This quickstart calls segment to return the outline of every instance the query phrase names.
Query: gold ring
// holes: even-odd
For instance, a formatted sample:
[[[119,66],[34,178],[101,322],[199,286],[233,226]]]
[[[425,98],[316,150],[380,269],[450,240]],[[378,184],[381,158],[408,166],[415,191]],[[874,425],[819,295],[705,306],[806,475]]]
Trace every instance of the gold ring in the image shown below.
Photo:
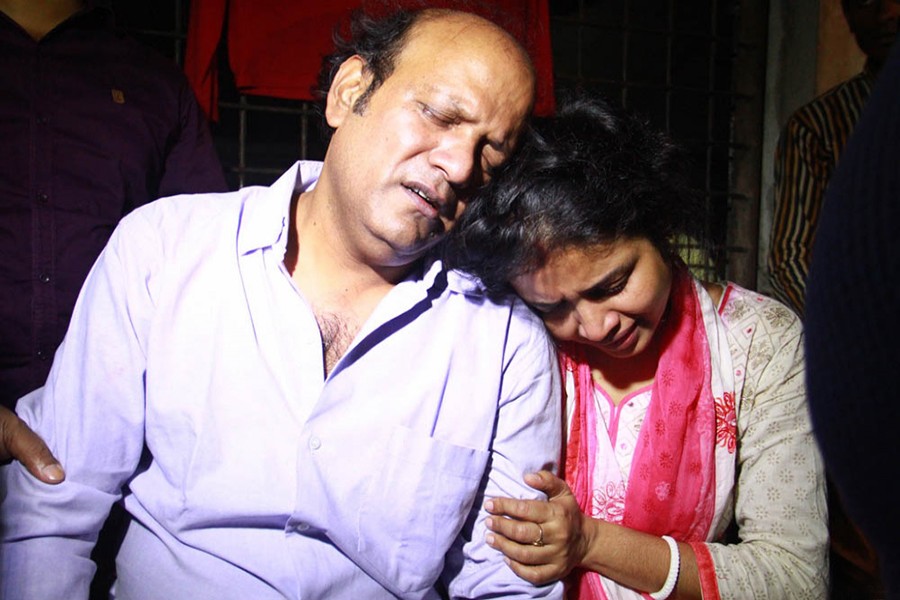
[[[544,533],[543,529],[541,525],[535,522],[539,529],[539,535],[537,539],[530,544],[534,546],[540,547],[544,546]]]

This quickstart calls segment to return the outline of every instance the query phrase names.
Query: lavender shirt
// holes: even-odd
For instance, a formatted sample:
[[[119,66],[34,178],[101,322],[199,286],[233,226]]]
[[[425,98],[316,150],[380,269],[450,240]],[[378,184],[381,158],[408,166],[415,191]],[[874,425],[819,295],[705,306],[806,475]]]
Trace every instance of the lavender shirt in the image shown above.
[[[3,531],[1,597],[19,600],[85,597],[94,567],[87,557],[103,519],[126,485],[125,508],[134,516],[118,558],[118,599],[437,598],[441,589],[453,597],[562,597],[561,583],[537,589],[515,575],[484,539],[485,496],[537,497],[521,476],[557,461],[561,434],[560,385],[552,344],[539,320],[518,300],[498,305],[487,300],[472,280],[429,261],[385,296],[334,370],[324,379],[321,340],[314,316],[283,266],[291,195],[315,182],[319,163],[298,163],[270,187],[157,201],[126,216],[88,278],[46,386],[21,400],[18,413],[45,438],[67,469],[67,480],[57,487],[40,484],[15,463],[0,470],[8,494],[0,507]]]
[[[20,396],[44,384],[54,351],[65,333],[75,300],[86,275],[122,215],[160,196],[191,192],[223,191],[227,189],[208,128],[183,74],[169,61],[112,29],[110,12],[98,7],[78,13],[36,42],[17,24],[0,11],[0,270],[0,403],[11,408]]]

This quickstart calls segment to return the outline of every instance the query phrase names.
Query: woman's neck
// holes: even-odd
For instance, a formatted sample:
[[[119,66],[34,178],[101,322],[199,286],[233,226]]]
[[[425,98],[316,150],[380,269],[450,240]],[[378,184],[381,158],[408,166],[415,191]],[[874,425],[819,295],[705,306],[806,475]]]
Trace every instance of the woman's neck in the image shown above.
[[[621,358],[611,357],[598,349],[590,348],[585,352],[594,383],[602,388],[616,405],[627,396],[651,384],[654,380],[659,360],[658,334],[645,350],[635,357]]]

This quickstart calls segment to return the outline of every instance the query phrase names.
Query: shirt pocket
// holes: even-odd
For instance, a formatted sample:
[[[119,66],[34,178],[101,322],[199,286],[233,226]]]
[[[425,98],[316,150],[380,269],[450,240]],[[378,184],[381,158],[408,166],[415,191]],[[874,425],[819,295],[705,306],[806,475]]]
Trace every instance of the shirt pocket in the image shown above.
[[[444,566],[444,556],[463,527],[477,495],[486,468],[489,452],[455,445],[398,425],[390,435],[383,471],[372,475],[359,512],[358,533],[358,549],[361,556],[381,577],[382,582],[397,594],[421,592],[432,587]]]

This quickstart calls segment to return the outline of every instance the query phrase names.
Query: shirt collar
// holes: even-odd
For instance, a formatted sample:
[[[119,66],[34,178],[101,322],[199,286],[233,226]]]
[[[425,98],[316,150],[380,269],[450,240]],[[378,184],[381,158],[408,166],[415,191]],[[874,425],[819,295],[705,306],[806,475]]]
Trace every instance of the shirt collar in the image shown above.
[[[240,192],[247,195],[241,212],[238,236],[238,250],[242,255],[267,247],[276,247],[283,252],[286,247],[290,217],[291,200],[295,194],[313,189],[321,171],[322,163],[314,161],[298,161],[269,187],[255,187],[245,188]]]

